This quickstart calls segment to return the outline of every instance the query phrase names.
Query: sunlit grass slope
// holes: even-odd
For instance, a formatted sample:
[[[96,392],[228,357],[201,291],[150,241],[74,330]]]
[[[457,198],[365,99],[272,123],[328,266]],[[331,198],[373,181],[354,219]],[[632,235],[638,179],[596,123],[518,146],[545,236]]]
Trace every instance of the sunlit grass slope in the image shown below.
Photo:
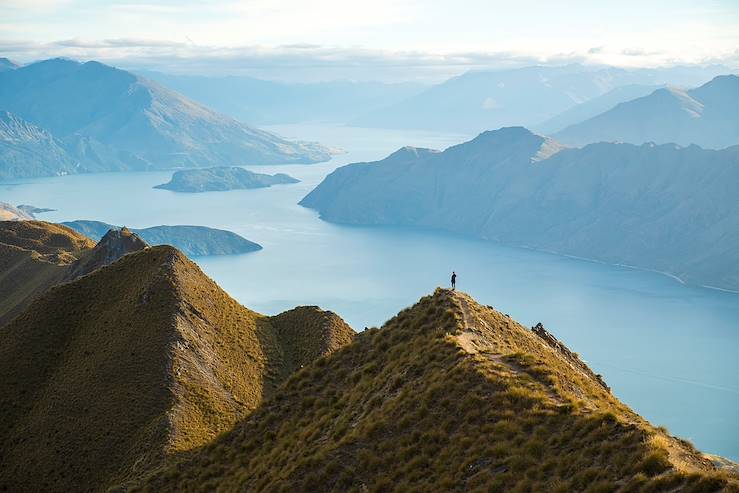
[[[439,290],[387,322],[383,329],[370,329],[357,336],[353,343],[302,368],[258,410],[224,436],[185,459],[150,476],[139,488],[145,491],[244,491],[469,492],[678,492],[737,491],[736,484],[692,446],[656,428],[622,404],[579,358],[543,331],[540,336],[489,307],[480,306],[465,294]]]
[[[301,308],[273,318],[250,311],[233,300],[179,251],[165,245],[136,252],[73,282],[53,287],[4,328],[0,340],[0,491],[101,491],[133,481],[170,458],[204,445],[251,413],[266,398],[271,397],[290,371],[351,341],[354,332],[336,315],[313,307]]]

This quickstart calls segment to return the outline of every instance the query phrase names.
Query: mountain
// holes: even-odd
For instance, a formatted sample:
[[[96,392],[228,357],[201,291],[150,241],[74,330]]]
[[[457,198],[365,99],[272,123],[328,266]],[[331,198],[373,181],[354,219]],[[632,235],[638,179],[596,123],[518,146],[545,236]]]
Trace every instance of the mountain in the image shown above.
[[[482,133],[475,139],[440,152],[404,149],[376,163],[359,163],[338,168],[300,202],[305,206],[315,209],[328,221],[351,224],[425,227],[463,234],[508,244],[670,273],[690,283],[739,290],[739,188],[739,146],[717,151],[691,146],[601,143],[565,150],[554,141],[517,127]]]
[[[87,275],[49,290],[4,328],[0,340],[0,440],[4,445],[0,461],[0,491],[102,491],[126,489],[126,484],[159,467],[165,460],[185,455],[211,441],[253,411],[265,399],[269,399],[292,371],[351,342],[354,333],[337,315],[312,307],[299,308],[271,318],[246,309],[226,294],[193,263],[172,247],[158,246],[135,252]]]
[[[111,229],[102,237],[91,251],[82,253],[79,259],[71,265],[66,274],[64,280],[70,281],[91,273],[114,262],[125,255],[148,248],[149,245],[137,235],[124,227],[120,229]]]
[[[18,177],[32,177],[76,173],[77,163],[64,148],[64,144],[55,138],[47,131],[7,111],[0,111],[0,180]]]
[[[632,85],[619,86],[611,90],[600,96],[595,97],[573,107],[544,122],[538,124],[533,127],[535,130],[544,134],[553,134],[571,125],[576,124],[609,110],[619,104],[625,102],[648,95],[660,86],[632,84]]]
[[[0,222],[0,327],[26,308],[31,301],[54,285],[62,281],[73,264],[94,248],[96,242],[64,226],[31,220]]]
[[[292,184],[300,181],[286,174],[280,173],[272,175],[253,172],[239,167],[215,167],[196,170],[184,170],[175,172],[168,183],[157,185],[153,188],[164,189],[179,192],[197,193],[198,192],[264,188],[279,184]]]
[[[717,471],[711,461],[686,442],[669,435],[664,428],[656,428],[619,401],[598,376],[541,325],[531,331],[490,307],[482,306],[463,293],[440,289],[388,321],[381,329],[369,329],[358,335],[353,343],[297,372],[262,407],[214,442],[147,477],[134,491],[516,491],[549,492],[603,491],[616,492],[655,491],[737,491],[737,481]]]
[[[215,164],[243,165],[249,164],[313,163],[329,159],[329,152],[318,144],[287,141],[273,134],[252,128],[207,108],[155,83],[125,71],[96,62],[80,63],[64,59],[51,59],[0,73],[0,107],[41,129],[63,144],[76,167],[73,171],[59,164],[54,173],[108,170],[211,166]],[[55,161],[53,156],[43,154],[39,157],[51,167]],[[15,169],[16,176],[25,176],[20,169]],[[2,166],[4,175],[10,173]]]
[[[173,246],[190,257],[213,255],[228,255],[252,252],[262,249],[260,245],[229,231],[199,226],[174,225],[176,226],[158,226],[130,230],[150,245],[169,245]],[[109,230],[120,229],[120,227],[97,221],[83,220],[78,220],[60,223],[96,241],[103,237]]]
[[[629,70],[611,67],[572,64],[564,66],[534,66],[515,69],[491,71],[471,71],[432,87],[401,102],[370,113],[351,122],[357,126],[431,130],[468,133],[475,133],[493,128],[515,125],[535,126],[582,103],[602,95],[617,87],[627,85],[681,84],[692,85],[702,83],[727,69],[723,67],[675,67],[667,69],[645,69]]]
[[[309,83],[292,83],[265,80],[243,76],[227,76],[177,75],[151,71],[137,71],[144,77],[157,82],[209,107],[240,120],[257,124],[295,123],[313,121],[345,123],[364,114],[405,99],[422,91],[426,86],[410,82],[390,83],[341,80]]]
[[[580,145],[591,142],[608,141],[618,141],[638,144],[646,142],[665,143],[676,143],[682,145],[696,144],[706,148],[722,148],[739,144],[739,78],[735,75],[718,76],[702,86],[688,91],[672,87],[659,89],[646,96],[622,103],[603,113],[568,127],[553,135],[559,140],[567,144]]]

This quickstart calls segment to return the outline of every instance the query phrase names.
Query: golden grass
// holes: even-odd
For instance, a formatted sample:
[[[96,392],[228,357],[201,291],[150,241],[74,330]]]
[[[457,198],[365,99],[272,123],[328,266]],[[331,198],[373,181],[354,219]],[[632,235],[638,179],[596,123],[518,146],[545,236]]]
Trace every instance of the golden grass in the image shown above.
[[[700,454],[646,422],[611,395],[593,375],[543,341],[539,336],[491,309],[482,307],[463,294],[439,290],[387,322],[382,329],[371,329],[357,336],[352,344],[295,372],[282,388],[248,418],[213,443],[148,477],[138,488],[143,491],[342,491],[398,491],[563,492],[736,491],[736,483],[719,472]],[[678,466],[670,458],[679,453],[683,460]]]
[[[86,251],[94,247],[94,242],[67,227],[39,221],[0,221],[0,327],[6,323],[28,306],[31,301],[51,287],[62,280],[69,265],[76,260]]]
[[[301,353],[289,346],[292,340],[325,340],[331,343],[314,347],[311,353],[302,354],[301,364],[330,352],[351,339],[353,331],[336,316],[311,307],[273,319],[243,308],[174,248],[164,246],[133,253],[74,282],[58,285],[30,305],[28,309],[2,329],[0,341],[0,383],[0,491],[100,491],[136,479],[168,458],[206,444],[257,407],[265,395],[270,396],[296,362],[289,355]],[[290,339],[285,333],[299,334],[302,329],[310,333]]]

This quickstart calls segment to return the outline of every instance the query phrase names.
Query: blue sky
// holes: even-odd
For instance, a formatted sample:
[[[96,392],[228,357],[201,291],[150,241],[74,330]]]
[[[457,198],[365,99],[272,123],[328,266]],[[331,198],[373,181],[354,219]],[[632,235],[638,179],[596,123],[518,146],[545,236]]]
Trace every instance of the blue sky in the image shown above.
[[[557,1],[437,0],[247,0],[183,1],[97,0],[0,0],[0,53],[23,62],[51,56],[98,59],[125,66],[156,68],[179,72],[240,73],[294,73],[320,70],[337,76],[374,71],[379,79],[389,72],[443,77],[469,69],[533,63],[589,62],[628,66],[652,66],[681,63],[725,63],[734,69],[739,63],[739,0],[690,1],[686,0]]]

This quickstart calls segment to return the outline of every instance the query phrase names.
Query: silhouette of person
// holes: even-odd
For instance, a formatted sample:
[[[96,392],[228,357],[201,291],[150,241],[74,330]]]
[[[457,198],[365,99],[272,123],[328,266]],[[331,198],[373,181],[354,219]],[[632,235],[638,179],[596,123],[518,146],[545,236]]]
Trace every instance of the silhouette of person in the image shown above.
[[[457,278],[456,272],[453,271],[452,274],[451,278],[451,282],[452,290],[455,290],[456,288],[456,276]]]

